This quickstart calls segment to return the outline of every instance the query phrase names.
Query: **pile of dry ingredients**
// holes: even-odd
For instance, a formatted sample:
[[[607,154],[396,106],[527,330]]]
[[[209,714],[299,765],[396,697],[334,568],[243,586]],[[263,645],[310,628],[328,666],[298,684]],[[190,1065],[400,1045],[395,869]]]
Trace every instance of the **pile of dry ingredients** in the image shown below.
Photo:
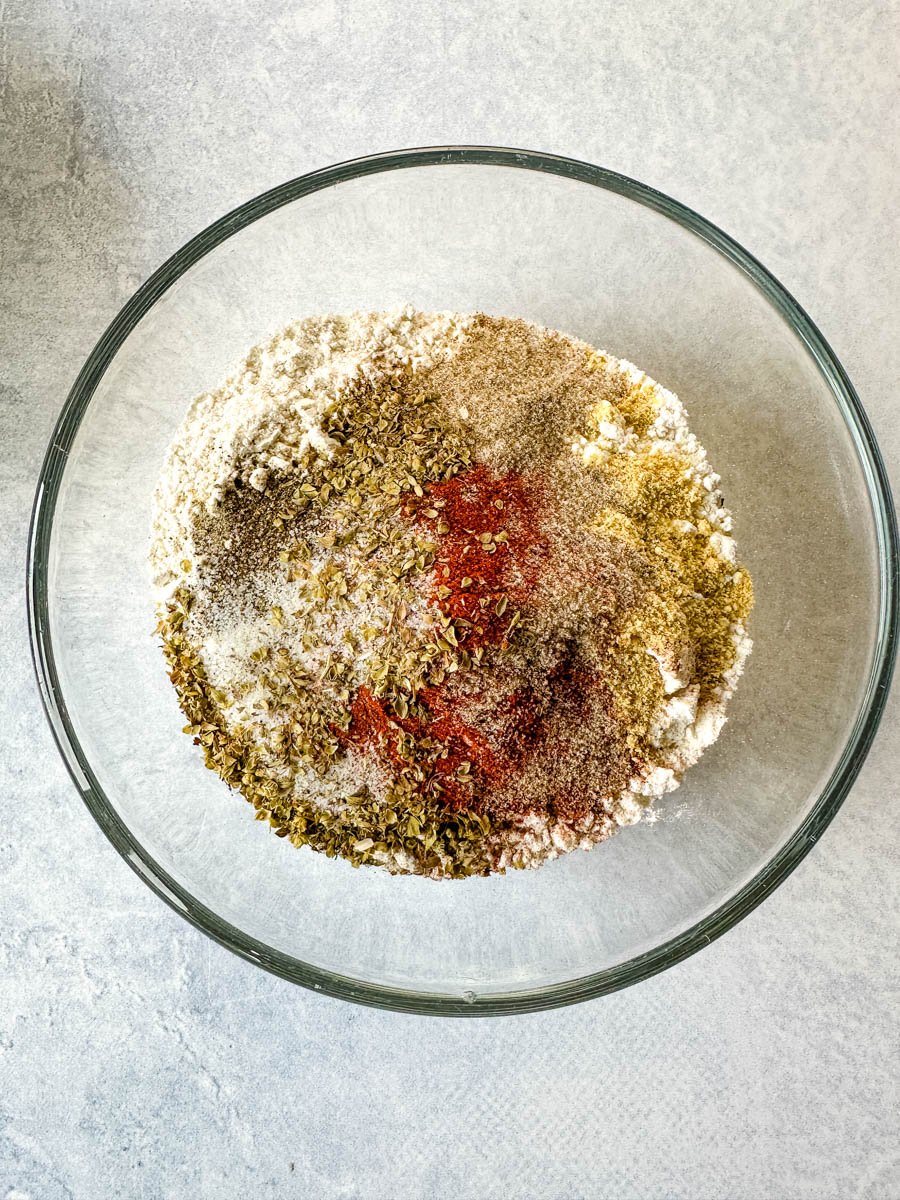
[[[453,878],[537,865],[575,847],[587,848],[645,814],[652,799],[670,790],[720,732],[726,706],[751,645],[743,624],[753,602],[750,578],[736,562],[730,519],[713,473],[676,397],[631,366],[570,337],[511,319],[406,310],[304,319],[255,349],[220,390],[196,398],[170,450],[158,489],[151,556],[164,649],[190,733],[212,767],[292,843],[401,872]]]

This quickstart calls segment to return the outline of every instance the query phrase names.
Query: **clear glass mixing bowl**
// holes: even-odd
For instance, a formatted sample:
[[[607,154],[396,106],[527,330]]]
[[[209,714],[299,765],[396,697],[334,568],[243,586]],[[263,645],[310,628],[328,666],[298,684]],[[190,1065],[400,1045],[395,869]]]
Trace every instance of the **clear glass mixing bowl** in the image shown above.
[[[554,156],[489,148],[439,148],[386,154],[336,166],[284,184],[223,218],[185,246],[144,284],[107,330],[77,378],[49,446],[36,500],[30,549],[30,602],[34,655],[47,714],[76,785],[109,839],[150,887],[197,926],[244,957],[299,983],[348,999],[417,1012],[476,1014],[533,1010],[591,997],[637,981],[699,949],[746,914],[789,873],[820,835],[849,789],[873,736],[890,677],[897,620],[897,540],[888,484],[868,422],[840,364],[804,312],[760,264],[707,221],[656,191],[606,170]],[[630,828],[589,853],[575,852],[537,871],[454,882],[395,877],[294,848],[252,818],[252,809],[207,770],[187,737],[156,639],[146,563],[151,497],[167,444],[194,394],[218,384],[252,344],[299,315],[388,307],[408,301],[418,307],[521,316],[572,334],[637,364],[680,396],[723,481],[741,552],[756,581],[755,648],[722,736],[678,791],[656,806],[657,820]]]

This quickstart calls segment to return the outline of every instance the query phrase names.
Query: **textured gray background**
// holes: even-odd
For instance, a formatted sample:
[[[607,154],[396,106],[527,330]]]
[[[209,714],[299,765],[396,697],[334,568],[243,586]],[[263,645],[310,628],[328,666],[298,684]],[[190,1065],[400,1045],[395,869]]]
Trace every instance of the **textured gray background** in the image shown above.
[[[636,176],[699,209],[758,255],[814,315],[859,387],[895,476],[900,463],[896,166],[898,8],[885,4],[765,1],[716,3],[458,2],[91,0],[0,0],[0,429],[0,805],[0,1200],[106,1197],[454,1197],[460,1200],[898,1198],[898,879],[896,774],[900,766],[897,695],[859,782],[820,847],[762,908],[703,954],[626,993],[560,1012],[515,1019],[451,1022],[378,1013],[310,995],[231,957],[162,906],[118,858],[75,796],[44,728],[28,661],[22,586],[27,515],[44,444],[78,366],[118,307],[164,257],[222,212],[281,180],[339,159],[404,145],[464,141],[521,145],[571,154]]]

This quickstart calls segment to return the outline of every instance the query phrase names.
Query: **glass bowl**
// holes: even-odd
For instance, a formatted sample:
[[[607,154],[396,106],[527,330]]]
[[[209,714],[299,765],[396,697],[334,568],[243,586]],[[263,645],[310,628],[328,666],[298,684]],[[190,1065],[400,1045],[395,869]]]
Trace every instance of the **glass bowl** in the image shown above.
[[[615,173],[560,157],[505,149],[459,147],[393,152],[331,167],[285,184],[247,203],[193,239],[143,285],[108,328],[78,376],[48,448],[37,494],[30,543],[30,629],[39,683],[59,748],[89,809],[115,846],[154,891],[205,932],[247,959],[298,983],[355,1001],[410,1011],[453,1014],[519,1013],[593,997],[645,978],[704,946],[751,910],[809,851],[846,795],[873,738],[891,673],[897,622],[897,537],[888,483],[869,424],[843,369],[814,325],[773,277],[725,234],[674,200]],[[252,809],[207,770],[187,736],[156,640],[147,565],[151,497],[167,445],[192,396],[222,381],[251,345],[300,315],[383,308],[409,301],[417,307],[520,316],[570,333],[638,365],[683,399],[735,513],[739,550],[756,581],[755,646],[721,739],[647,821],[587,853],[577,851],[536,871],[452,882],[389,875],[294,848],[252,818]]]

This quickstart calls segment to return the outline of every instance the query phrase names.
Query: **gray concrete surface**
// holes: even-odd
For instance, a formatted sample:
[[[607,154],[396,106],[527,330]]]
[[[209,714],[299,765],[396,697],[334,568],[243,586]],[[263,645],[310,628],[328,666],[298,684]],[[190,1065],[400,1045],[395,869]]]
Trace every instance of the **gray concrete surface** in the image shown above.
[[[581,0],[404,4],[350,0],[1,0],[0,5],[0,715],[0,1200],[247,1197],[661,1200],[893,1200],[900,1195],[898,1132],[898,697],[858,784],[825,839],[788,882],[746,921],[699,956],[628,992],[562,1012],[484,1022],[450,1022],[371,1012],[302,992],[228,955],[158,902],[117,857],[73,792],[43,723],[28,657],[23,594],[26,524],[44,444],[77,368],[117,308],[164,257],[222,212],[281,180],[342,158],[403,145],[464,141],[522,145],[575,155],[636,176],[699,209],[757,254],[813,314],[848,368],[872,417],[896,480],[900,458],[896,168],[897,6],[815,0],[608,4]]]

